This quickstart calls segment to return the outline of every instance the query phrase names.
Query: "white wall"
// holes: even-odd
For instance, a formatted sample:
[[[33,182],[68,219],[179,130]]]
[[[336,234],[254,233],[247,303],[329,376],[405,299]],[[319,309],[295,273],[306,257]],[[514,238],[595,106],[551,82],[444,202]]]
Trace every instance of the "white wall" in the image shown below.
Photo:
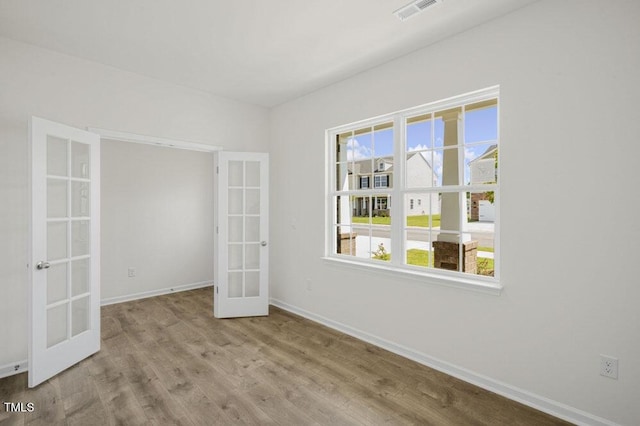
[[[267,151],[268,113],[265,109],[210,96],[204,93],[12,41],[0,37],[0,198],[0,347],[0,366],[27,359],[27,232],[28,226],[27,125],[29,116],[34,115],[81,128],[94,127],[216,145],[239,151]],[[103,295],[121,294],[124,289],[104,287]],[[108,254],[117,249],[112,239],[108,246],[102,245],[102,252]],[[106,275],[108,286],[118,281]],[[137,266],[140,274],[146,267],[142,264],[126,266]],[[138,293],[133,286],[128,289],[133,293]],[[150,289],[143,284],[143,291]],[[109,214],[103,211],[103,218]]]
[[[546,0],[274,109],[271,114],[271,236],[271,296],[278,301],[448,363],[477,375],[533,394],[532,401],[547,398],[584,419],[591,415],[628,425],[640,422],[640,320],[637,248],[640,231],[637,211],[631,203],[640,183],[638,172],[640,121],[638,114],[640,55],[640,1]],[[334,266],[322,260],[324,252],[325,129],[494,85],[501,85],[501,196],[502,295],[494,296]],[[617,381],[599,376],[599,354],[609,354],[620,359],[620,376]],[[596,196],[608,209],[600,214],[585,214],[584,204]],[[311,290],[307,290],[306,279],[311,279]]]
[[[163,289],[213,283],[213,247],[214,241],[213,200],[213,181],[214,177],[213,154],[102,139],[101,146],[101,244],[103,248],[101,255],[101,296],[103,301],[117,301],[134,293],[148,293]],[[128,267],[136,268],[136,277],[128,277]]]

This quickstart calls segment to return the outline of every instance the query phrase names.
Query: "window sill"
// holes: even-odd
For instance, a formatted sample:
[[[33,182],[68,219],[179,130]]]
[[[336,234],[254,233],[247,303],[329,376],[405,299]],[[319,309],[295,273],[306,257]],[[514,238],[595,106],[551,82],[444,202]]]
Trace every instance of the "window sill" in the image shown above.
[[[426,284],[439,285],[499,296],[503,288],[501,284],[497,283],[465,278],[456,276],[448,276],[424,272],[401,268],[381,263],[367,263],[334,257],[324,257],[322,258],[327,264],[379,274],[380,273],[395,277],[401,277],[419,281]]]

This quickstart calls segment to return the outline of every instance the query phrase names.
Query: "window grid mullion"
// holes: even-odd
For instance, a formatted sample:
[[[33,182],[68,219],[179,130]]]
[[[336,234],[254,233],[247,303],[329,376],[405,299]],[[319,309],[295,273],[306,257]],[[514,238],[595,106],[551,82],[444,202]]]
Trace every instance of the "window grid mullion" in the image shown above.
[[[401,191],[405,186],[406,181],[405,177],[404,136],[405,133],[402,124],[402,115],[398,114],[393,117],[394,175],[393,184],[390,192],[391,200],[391,224],[390,228],[391,248],[391,263],[395,266],[402,266],[405,262],[405,248],[404,216],[405,218],[404,205],[405,201]]]
[[[458,258],[458,272],[464,272],[464,239],[464,226],[467,220],[467,207],[466,192],[460,190],[458,194],[459,214]],[[465,105],[462,105],[458,126],[458,181],[460,185],[465,186],[464,176],[465,168],[466,127],[465,124]]]

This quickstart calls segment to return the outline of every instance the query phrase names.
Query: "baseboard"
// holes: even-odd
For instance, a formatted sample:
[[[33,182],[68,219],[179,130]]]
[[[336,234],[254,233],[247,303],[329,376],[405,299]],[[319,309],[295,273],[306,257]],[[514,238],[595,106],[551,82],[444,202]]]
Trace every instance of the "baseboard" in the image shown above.
[[[6,377],[24,372],[28,370],[28,360],[24,360],[0,366],[0,379]]]
[[[432,357],[395,343],[341,323],[294,306],[277,299],[271,298],[270,304],[313,321],[377,346],[464,381],[559,418],[580,425],[607,426],[617,426],[617,424],[611,421],[518,388],[466,369]]]
[[[178,292],[213,286],[213,281],[205,281],[201,282],[177,286],[161,289],[127,295],[101,299],[101,305],[103,306],[131,301]]]

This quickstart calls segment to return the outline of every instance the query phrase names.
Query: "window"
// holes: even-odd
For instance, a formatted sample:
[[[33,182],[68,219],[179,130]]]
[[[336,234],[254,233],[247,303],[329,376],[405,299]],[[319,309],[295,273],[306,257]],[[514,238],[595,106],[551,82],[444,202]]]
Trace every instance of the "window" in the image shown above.
[[[374,178],[374,187],[377,188],[384,188],[388,187],[388,175],[376,175]]]
[[[499,146],[498,123],[498,87],[484,90],[327,131],[329,151],[327,246],[327,257],[358,265],[382,267],[397,271],[495,288],[499,288],[499,251],[497,246],[499,186],[498,181],[498,158]],[[360,183],[359,188],[351,184],[357,176]],[[373,177],[373,189],[369,184]]]

